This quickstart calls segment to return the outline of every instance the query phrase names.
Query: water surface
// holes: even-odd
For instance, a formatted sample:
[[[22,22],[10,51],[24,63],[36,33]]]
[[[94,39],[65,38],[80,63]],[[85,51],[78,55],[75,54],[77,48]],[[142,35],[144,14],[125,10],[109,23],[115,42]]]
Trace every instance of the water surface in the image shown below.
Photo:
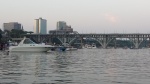
[[[24,52],[16,52],[12,53],[0,52],[0,84],[149,84],[150,82],[150,50],[148,49],[80,49],[76,51],[59,52],[39,53],[34,52],[30,53]]]

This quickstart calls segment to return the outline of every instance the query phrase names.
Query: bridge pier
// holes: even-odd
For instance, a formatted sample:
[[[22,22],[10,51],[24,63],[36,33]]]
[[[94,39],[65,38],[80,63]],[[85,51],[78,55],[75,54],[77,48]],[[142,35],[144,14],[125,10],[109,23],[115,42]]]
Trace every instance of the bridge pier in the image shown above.
[[[106,49],[107,47],[107,43],[108,45],[107,40],[107,38],[103,38],[103,43],[101,43],[103,48]],[[102,42],[102,41],[101,40],[101,42]]]
[[[115,50],[117,47],[116,42],[116,38],[114,38],[114,44],[115,42],[114,46]]]
[[[135,49],[139,49],[140,44],[145,40],[148,39],[143,37],[143,38],[136,37],[138,38],[133,38],[131,39],[130,37],[130,41],[133,42],[133,43],[135,47]]]
[[[40,40],[40,35],[38,35],[38,43],[40,43],[41,39]]]
[[[68,46],[72,44],[73,41],[77,39],[78,38],[73,37],[75,38],[63,37],[64,38],[57,37],[61,42],[64,46]]]
[[[137,49],[139,48],[140,42],[139,44],[139,39],[137,38],[130,38],[130,41],[134,44],[134,48]]]
[[[136,39],[134,45],[135,43],[135,49],[138,49],[140,44],[139,41],[139,39]]]
[[[102,38],[97,38],[97,41],[101,44],[102,48],[106,49],[108,44],[113,40],[113,38],[108,36],[109,35],[106,35]]]

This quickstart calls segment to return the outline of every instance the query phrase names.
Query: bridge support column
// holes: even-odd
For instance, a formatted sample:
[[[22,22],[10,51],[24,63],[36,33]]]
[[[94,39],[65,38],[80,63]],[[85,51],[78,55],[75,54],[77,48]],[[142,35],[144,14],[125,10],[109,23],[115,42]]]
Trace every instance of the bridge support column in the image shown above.
[[[81,48],[83,48],[83,37],[80,37],[81,43]]]
[[[115,39],[110,37],[106,35],[102,38],[97,38],[96,40],[101,44],[102,48],[106,49],[108,44],[111,42],[109,41],[113,41],[111,40]]]
[[[130,37],[130,41],[133,42],[135,50],[136,49],[140,48],[139,47],[139,43],[140,45],[139,40],[138,38],[133,38],[131,39]]]
[[[52,38],[49,38],[48,41],[48,43],[52,44]]]
[[[67,41],[68,40],[65,36],[65,38],[63,38],[63,44],[64,46],[68,46]]]
[[[67,46],[72,44],[74,40],[78,39],[75,37],[66,37],[68,38],[64,37],[58,37],[58,38],[64,46],[67,45]]]
[[[135,47],[133,48],[138,49],[139,49],[140,44],[145,40],[148,38],[140,38],[142,39],[137,38],[133,38],[131,39],[130,37],[130,41],[132,41]]]
[[[105,50],[107,47],[107,38],[104,38],[103,40],[103,44],[102,45]]]
[[[114,46],[115,50],[117,47],[116,42],[116,38],[114,38],[114,44],[115,42]]]
[[[40,35],[38,35],[38,43],[40,43],[41,39],[40,40]]]
[[[64,43],[68,42],[67,41],[67,40],[68,39],[64,38]]]
[[[138,49],[140,44],[139,41],[139,40],[138,38],[135,42],[135,48]]]
[[[149,37],[148,42],[149,40],[148,47],[150,47],[150,38]]]

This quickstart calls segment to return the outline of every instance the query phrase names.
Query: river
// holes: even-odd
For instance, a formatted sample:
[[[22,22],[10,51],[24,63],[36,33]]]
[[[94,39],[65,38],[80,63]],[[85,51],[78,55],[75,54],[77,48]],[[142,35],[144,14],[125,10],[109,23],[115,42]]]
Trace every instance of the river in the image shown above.
[[[149,84],[150,82],[150,49],[80,49],[76,51],[57,52],[59,51],[57,51],[44,53],[30,52],[11,52],[9,53],[0,51],[0,84]]]

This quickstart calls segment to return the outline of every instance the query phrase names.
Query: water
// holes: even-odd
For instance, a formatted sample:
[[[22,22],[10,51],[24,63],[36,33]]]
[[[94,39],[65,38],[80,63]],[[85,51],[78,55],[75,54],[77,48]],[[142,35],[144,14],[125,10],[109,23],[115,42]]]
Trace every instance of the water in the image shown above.
[[[0,52],[0,84],[149,84],[150,82],[150,49],[97,49],[79,49],[81,50],[74,51],[60,52],[40,53],[36,53],[18,52],[12,53]]]

